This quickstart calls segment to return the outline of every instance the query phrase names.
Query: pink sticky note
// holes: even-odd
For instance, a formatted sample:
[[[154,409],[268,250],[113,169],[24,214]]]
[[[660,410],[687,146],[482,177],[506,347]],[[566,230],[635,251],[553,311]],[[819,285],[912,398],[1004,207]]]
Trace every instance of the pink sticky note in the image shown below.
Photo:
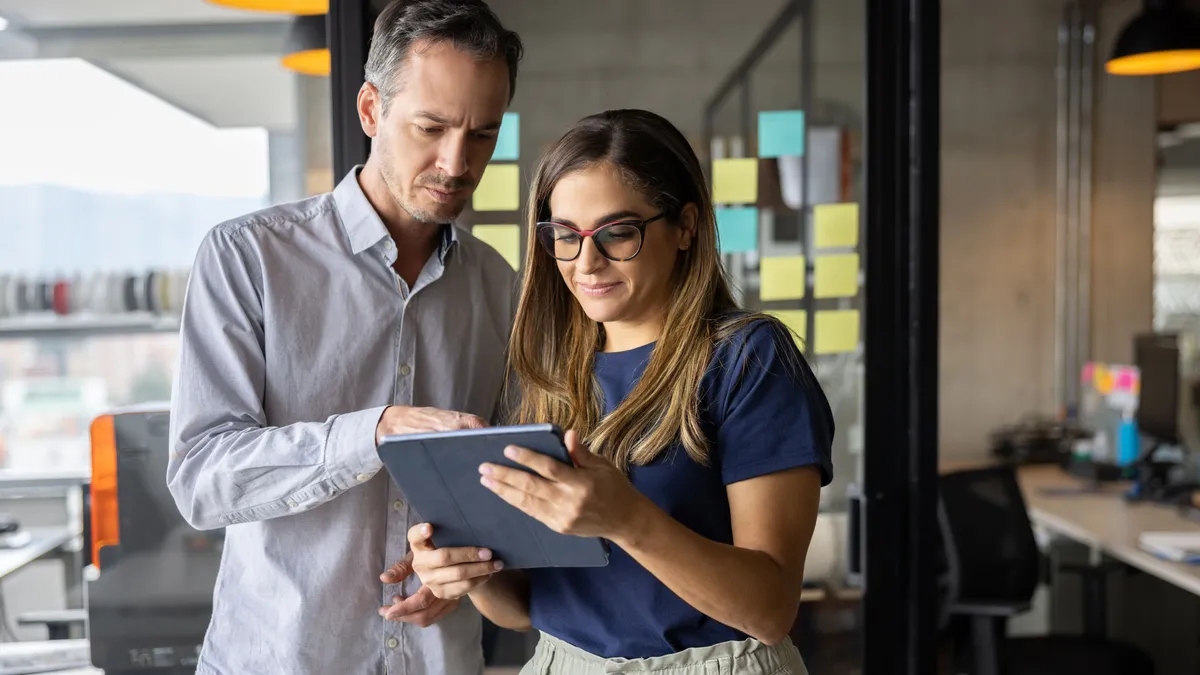
[[[1116,389],[1123,391],[1130,391],[1133,389],[1134,381],[1133,375],[1128,368],[1123,368],[1118,371],[1116,382]]]

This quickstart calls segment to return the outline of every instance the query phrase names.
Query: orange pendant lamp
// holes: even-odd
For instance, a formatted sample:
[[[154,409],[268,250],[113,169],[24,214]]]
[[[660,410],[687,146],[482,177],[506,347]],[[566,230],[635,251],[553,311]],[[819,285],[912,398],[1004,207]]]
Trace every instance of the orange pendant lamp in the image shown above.
[[[327,14],[330,0],[206,0],[212,4],[235,9],[273,13],[279,13],[299,15]]]
[[[1176,0],[1146,0],[1143,11],[1129,22],[1118,36],[1111,57],[1106,64],[1106,72],[1116,75],[1156,75],[1200,69],[1200,15],[1184,7]]]
[[[280,61],[284,67],[301,74],[316,76],[328,76],[331,69],[331,59],[326,32],[326,17],[329,7],[329,0],[206,0],[211,4],[239,10],[296,15],[287,37],[286,52]]]
[[[294,19],[286,41],[286,52],[281,61],[285,67],[298,73],[313,76],[329,76],[331,68],[331,54],[328,47],[327,32],[327,15],[320,15],[299,16]]]

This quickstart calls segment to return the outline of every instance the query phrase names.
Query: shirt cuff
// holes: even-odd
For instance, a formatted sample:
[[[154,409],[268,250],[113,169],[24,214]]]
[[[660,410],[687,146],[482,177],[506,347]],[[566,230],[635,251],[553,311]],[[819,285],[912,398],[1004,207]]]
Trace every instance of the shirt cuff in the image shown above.
[[[375,408],[333,416],[325,448],[325,462],[329,478],[339,490],[345,490],[369,480],[383,467],[378,455],[375,436],[380,418],[388,406],[380,406]]]

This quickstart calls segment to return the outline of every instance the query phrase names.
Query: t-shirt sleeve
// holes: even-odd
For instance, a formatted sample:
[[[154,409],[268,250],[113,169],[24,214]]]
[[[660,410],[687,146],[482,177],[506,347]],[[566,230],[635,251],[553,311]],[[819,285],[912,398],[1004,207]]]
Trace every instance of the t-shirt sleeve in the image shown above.
[[[730,358],[722,360],[725,366],[716,391],[716,402],[723,408],[717,431],[717,451],[722,479],[726,485],[767,474],[804,466],[814,466],[820,469],[823,487],[832,480],[831,448],[834,424],[829,404],[817,381],[788,333],[771,322],[763,320],[730,340]]]

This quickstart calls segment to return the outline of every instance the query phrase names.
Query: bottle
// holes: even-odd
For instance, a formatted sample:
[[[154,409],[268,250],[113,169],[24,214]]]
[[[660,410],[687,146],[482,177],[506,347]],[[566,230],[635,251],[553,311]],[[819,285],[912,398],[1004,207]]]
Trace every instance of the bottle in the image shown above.
[[[1118,427],[1117,458],[1117,464],[1122,467],[1127,467],[1138,459],[1140,452],[1140,441],[1138,427],[1131,408],[1127,407],[1123,410],[1121,422]]]

